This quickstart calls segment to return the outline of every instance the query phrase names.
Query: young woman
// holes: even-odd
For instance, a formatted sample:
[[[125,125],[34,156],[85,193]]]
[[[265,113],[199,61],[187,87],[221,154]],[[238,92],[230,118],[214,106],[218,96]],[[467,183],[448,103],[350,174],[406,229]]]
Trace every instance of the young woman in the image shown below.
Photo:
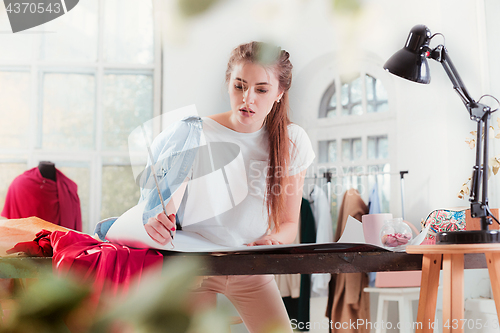
[[[242,155],[242,164],[237,172],[245,171],[247,175],[243,199],[233,202],[231,209],[222,210],[201,222],[183,226],[183,230],[195,232],[216,243],[231,246],[245,244],[251,246],[285,244],[293,242],[297,234],[303,183],[307,167],[313,162],[314,155],[309,138],[303,129],[289,121],[289,92],[292,76],[292,65],[289,59],[289,53],[277,47],[257,41],[237,46],[231,54],[226,73],[231,110],[203,118],[203,134],[207,143],[226,142],[238,148],[235,155]],[[291,333],[290,323],[278,289],[272,275],[257,275],[253,276],[217,276],[204,278],[201,286],[193,292],[193,310],[215,305],[216,293],[223,293],[232,301],[250,332],[262,332],[274,324]],[[188,183],[183,221],[189,221],[195,206],[207,201],[216,206],[221,198],[210,193],[210,187],[198,185]],[[175,216],[168,217],[161,213],[147,221],[145,226],[148,233],[153,239],[162,244],[170,242],[170,231],[175,229]],[[195,179],[202,177],[201,161],[195,161],[191,177]],[[229,187],[234,186],[233,177],[227,169],[225,177]]]

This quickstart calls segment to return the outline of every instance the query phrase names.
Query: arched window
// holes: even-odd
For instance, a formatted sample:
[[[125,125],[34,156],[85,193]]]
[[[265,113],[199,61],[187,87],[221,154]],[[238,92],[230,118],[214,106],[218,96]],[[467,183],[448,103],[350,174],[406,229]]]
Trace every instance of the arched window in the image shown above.
[[[311,120],[308,128],[312,141],[316,142],[318,162],[316,172],[320,174],[328,169],[332,174],[331,185],[332,215],[336,221],[338,209],[345,191],[350,188],[357,188],[365,202],[368,203],[370,195],[376,187],[379,198],[381,212],[396,212],[398,203],[395,199],[391,210],[391,198],[397,199],[398,178],[391,174],[396,173],[395,165],[396,159],[395,153],[396,121],[395,111],[390,108],[388,92],[384,82],[388,81],[381,66],[373,66],[367,62],[364,66],[365,70],[355,73],[347,73],[331,70],[331,79],[324,87],[320,102],[316,120]]]
[[[330,118],[340,115],[344,116],[353,115],[360,115],[368,113],[388,112],[388,104],[387,93],[381,81],[368,74],[362,75],[358,73],[353,75],[341,77],[333,81],[326,89],[322,97],[319,110],[319,118]]]

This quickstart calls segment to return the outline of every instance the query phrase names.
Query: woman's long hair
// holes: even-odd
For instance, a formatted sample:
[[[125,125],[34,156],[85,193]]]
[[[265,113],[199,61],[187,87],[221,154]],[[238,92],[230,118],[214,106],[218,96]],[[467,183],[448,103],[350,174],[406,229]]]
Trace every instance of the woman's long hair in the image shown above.
[[[289,102],[288,93],[291,83],[293,67],[289,59],[289,53],[276,46],[260,42],[251,42],[249,43],[240,45],[233,50],[229,60],[226,72],[226,82],[229,82],[230,77],[234,67],[238,64],[247,62],[259,64],[269,69],[275,74],[279,81],[279,89],[283,94],[279,102],[274,103],[270,112],[265,119],[264,124],[267,128],[269,139],[269,165],[266,184],[266,192],[265,196],[270,228],[274,225],[278,231],[285,211],[285,190],[288,179],[288,168],[290,160],[290,141],[288,136],[289,114]]]

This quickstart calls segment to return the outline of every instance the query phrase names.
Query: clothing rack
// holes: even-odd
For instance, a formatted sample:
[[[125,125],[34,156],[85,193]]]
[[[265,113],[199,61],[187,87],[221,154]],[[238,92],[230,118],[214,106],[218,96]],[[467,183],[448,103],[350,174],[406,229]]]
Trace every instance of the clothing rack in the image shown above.
[[[404,204],[404,176],[410,172],[404,169],[404,171],[394,172],[380,172],[358,173],[348,173],[334,176],[341,178],[349,176],[355,176],[359,177],[364,176],[391,175],[400,175],[401,200],[402,214],[402,218],[405,219]],[[306,176],[305,179],[326,179],[327,183],[327,196],[330,203],[331,199],[331,180],[333,176],[331,172],[328,171],[323,173],[323,176],[320,177],[315,174],[312,176]]]

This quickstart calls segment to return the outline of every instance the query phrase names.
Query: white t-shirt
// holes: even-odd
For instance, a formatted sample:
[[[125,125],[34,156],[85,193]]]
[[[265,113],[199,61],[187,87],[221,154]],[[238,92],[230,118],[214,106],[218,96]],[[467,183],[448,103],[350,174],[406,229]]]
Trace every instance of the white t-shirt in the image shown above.
[[[240,246],[254,241],[266,234],[268,226],[267,209],[265,203],[266,180],[268,164],[268,137],[265,127],[253,133],[242,133],[234,131],[222,125],[210,118],[204,117],[203,123],[202,145],[199,150],[193,166],[192,177],[188,184],[184,211],[181,223],[183,230],[195,232],[215,243],[226,246]],[[294,144],[290,146],[291,159],[289,169],[289,175],[294,175],[306,169],[312,162],[315,157],[310,140],[305,131],[299,126],[291,123],[288,128],[289,136]]]

